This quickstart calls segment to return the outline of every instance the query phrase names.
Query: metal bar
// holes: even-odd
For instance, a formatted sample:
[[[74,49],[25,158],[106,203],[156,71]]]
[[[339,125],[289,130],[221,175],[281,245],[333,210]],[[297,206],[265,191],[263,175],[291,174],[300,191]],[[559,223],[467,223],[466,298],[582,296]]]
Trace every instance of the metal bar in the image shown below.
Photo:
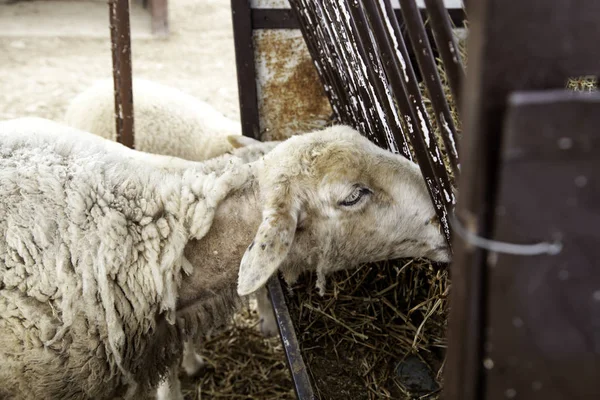
[[[267,286],[273,308],[277,321],[279,330],[287,360],[294,384],[294,389],[299,400],[314,400],[315,397],[305,363],[304,363],[300,349],[299,343],[296,336],[294,327],[289,314],[281,284],[277,275],[268,280]]]
[[[461,86],[465,78],[465,73],[462,59],[452,28],[448,12],[444,6],[443,0],[425,0],[426,9],[430,19],[430,23],[437,49],[441,57],[448,80],[449,86],[453,96],[455,104],[459,104],[460,100]]]
[[[260,140],[260,127],[257,94],[255,58],[253,42],[253,29],[251,15],[251,8],[249,0],[231,0],[232,17],[236,63],[241,122],[243,135]]]
[[[169,35],[168,12],[168,4],[167,0],[150,0],[150,9],[152,20],[152,33],[157,36],[161,37],[165,37]]]
[[[375,89],[374,105],[379,111],[383,105],[383,110],[377,114],[383,126],[388,150],[396,153],[401,152],[406,157],[410,159],[412,158],[407,144],[407,140],[394,99],[390,90],[388,80],[384,70],[380,56],[380,50],[375,42],[363,10],[361,2],[352,2],[349,7],[355,27],[357,41],[356,42],[360,54],[366,67],[369,82],[373,84]],[[396,75],[400,75],[400,71],[394,71]]]
[[[458,165],[459,163],[456,131],[448,103],[447,103],[433,53],[428,39],[426,30],[422,20],[415,0],[400,0],[401,10],[407,26],[409,35],[423,78],[426,87],[431,101],[437,123],[440,130],[440,134],[443,140],[454,175],[457,177],[459,172]]]
[[[270,30],[291,29],[300,29],[302,24],[298,20],[294,13],[293,9],[279,8],[268,9],[264,8],[252,8],[251,13],[252,23],[253,29],[266,29]],[[460,27],[464,27],[465,15],[463,8],[449,8],[447,13],[453,26]],[[399,9],[395,9],[394,12],[401,25],[403,20]],[[424,8],[419,10],[424,20],[427,16],[427,12]]]
[[[377,5],[379,18],[384,19],[386,29],[394,44],[392,55],[395,60],[395,65],[398,71],[402,71],[402,92],[408,97],[409,111],[405,116],[408,125],[412,127],[411,141],[419,164],[422,169],[433,202],[448,242],[451,243],[452,237],[449,225],[448,214],[452,211],[455,200],[450,182],[441,153],[433,136],[433,131],[431,127],[412,65],[408,61],[408,51],[396,19],[392,17],[393,11],[389,0],[378,0]],[[396,93],[400,93],[400,88],[394,88]]]
[[[418,121],[414,106],[410,105],[408,90],[405,85],[409,81],[416,82],[416,78],[411,65],[407,63],[406,48],[403,42],[397,44],[398,48],[394,47],[392,32],[385,27],[391,28],[391,22],[389,16],[382,11],[384,6],[379,1],[379,7],[376,3],[366,0],[363,4],[379,49],[384,68],[389,79],[390,85],[389,89],[395,98],[414,151],[423,174],[428,182],[429,193],[436,207],[440,220],[447,220],[447,213],[441,195],[434,170],[424,141],[422,128],[411,121]],[[422,103],[418,89],[413,86],[412,90],[417,97],[417,102]]]
[[[111,36],[112,51],[113,73],[115,97],[116,141],[134,149],[134,132],[133,107],[131,53],[130,29],[129,14],[129,0],[110,0],[109,5],[110,26]]]
[[[366,66],[366,58],[364,54],[364,49],[358,41],[355,28],[349,15],[349,9],[343,8],[344,0],[339,0],[335,2],[328,2],[323,4],[323,10],[332,26],[330,37],[325,39],[330,42],[339,43],[337,50],[339,56],[346,60],[346,68],[341,69],[336,73],[347,76],[346,80],[353,82],[357,89],[355,96],[348,96],[354,99],[363,116],[367,128],[361,132],[382,148],[389,145],[383,133],[386,128],[375,106],[378,102],[377,95],[372,85],[365,84],[371,81]],[[313,7],[319,6],[313,2]]]

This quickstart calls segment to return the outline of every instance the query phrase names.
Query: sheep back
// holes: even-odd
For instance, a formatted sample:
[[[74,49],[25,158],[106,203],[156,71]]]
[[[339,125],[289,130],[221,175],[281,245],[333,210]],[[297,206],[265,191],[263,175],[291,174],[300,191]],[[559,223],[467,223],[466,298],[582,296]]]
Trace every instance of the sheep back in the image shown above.
[[[233,149],[226,135],[241,135],[241,127],[239,122],[232,121],[208,104],[175,88],[142,79],[135,78],[133,82],[135,146],[138,150],[161,155],[175,156],[194,161],[203,161],[223,154]],[[114,116],[114,88],[112,79],[100,80],[73,99],[65,115],[66,124],[78,129],[92,133],[111,140],[116,140],[116,128]]]

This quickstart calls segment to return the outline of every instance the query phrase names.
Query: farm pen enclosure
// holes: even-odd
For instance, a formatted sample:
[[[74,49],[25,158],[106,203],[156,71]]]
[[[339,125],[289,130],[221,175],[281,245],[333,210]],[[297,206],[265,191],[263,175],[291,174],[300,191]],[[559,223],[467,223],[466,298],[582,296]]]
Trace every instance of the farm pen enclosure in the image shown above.
[[[442,225],[455,251],[450,269],[421,260],[389,261],[328,278],[324,297],[315,290],[315,276],[305,276],[289,292],[274,279],[269,284],[293,381],[285,381],[280,349],[254,353],[267,361],[259,366],[266,386],[270,378],[293,384],[297,398],[347,399],[351,398],[546,399],[598,398],[600,278],[597,269],[598,172],[597,135],[600,101],[597,93],[574,93],[563,88],[571,76],[600,76],[598,6],[593,0],[504,2],[499,0],[470,1],[466,3],[469,20],[469,73],[464,75],[459,44],[450,31],[451,21],[458,26],[464,17],[459,3],[436,1],[391,1],[231,0],[243,134],[264,140],[282,139],[336,122],[350,123],[379,145],[412,158],[421,165]],[[135,122],[131,118],[131,70],[126,49],[130,49],[128,20],[124,20],[126,1],[109,1],[114,12],[113,27],[117,123],[123,144],[135,144]],[[219,378],[221,383],[230,384],[228,393],[188,391],[188,398],[264,398],[291,398],[290,391],[248,384],[240,389],[232,375]],[[457,185],[460,190],[455,218],[453,197]],[[220,343],[233,343],[241,337],[231,335]],[[448,311],[450,310],[449,336],[446,340]],[[232,351],[231,346],[221,345],[217,350]],[[239,329],[250,337],[252,329]]]
[[[374,272],[368,269],[338,277],[323,299],[299,289],[289,299],[303,350],[317,393],[325,398],[434,397],[440,389],[425,378],[413,387],[400,380],[408,359],[390,368],[389,354],[367,360],[390,343],[376,340],[378,334],[393,338],[396,351],[410,334],[410,314],[427,303],[419,325],[404,353],[421,345],[421,354],[432,355],[432,348],[448,346],[448,356],[438,376],[445,375],[442,398],[467,400],[516,398],[535,399],[597,398],[600,392],[598,377],[600,332],[598,322],[600,277],[595,246],[600,234],[591,232],[599,215],[597,117],[600,105],[598,93],[573,93],[564,86],[577,86],[577,82],[595,82],[600,72],[597,41],[600,36],[598,25],[591,22],[600,12],[597,2],[582,0],[568,3],[544,1],[505,2],[492,0],[467,3],[469,22],[469,76],[462,85],[460,59],[455,43],[447,35],[449,25],[441,1],[426,1],[438,47],[451,97],[461,102],[465,134],[460,143],[461,161],[458,210],[453,219],[455,257],[451,270],[454,286],[449,290],[447,277],[427,267],[425,271],[406,264],[397,269],[396,281],[389,282],[390,268]],[[425,176],[444,192],[444,172],[450,177],[458,171],[452,160],[452,128],[447,129],[449,106],[444,104],[425,32],[413,1],[400,1],[408,38],[395,27],[391,2],[341,1],[326,3],[290,0],[338,122],[350,123],[379,144],[411,156],[403,145],[410,144]],[[245,80],[241,82],[241,107],[245,134],[254,136],[264,128],[252,107],[253,90],[243,91]],[[429,101],[430,119],[420,120],[422,130],[411,136],[411,126],[423,114],[410,64],[418,64]],[[384,298],[401,286],[409,304],[426,288],[423,301],[402,315],[400,297]],[[452,302],[448,342],[444,340],[446,314],[437,315],[442,324],[427,327],[436,311],[445,310],[448,291]],[[437,125],[445,164],[429,139],[427,122]],[[430,191],[435,204],[453,214],[453,202],[434,190]],[[361,346],[367,349],[360,374],[348,367]],[[246,43],[241,35],[238,39],[238,77]],[[403,40],[412,44],[417,63],[409,63]],[[395,316],[402,320],[405,331],[399,334],[392,327]],[[388,323],[376,328],[372,322],[380,315]],[[408,368],[410,377],[418,382],[418,367]],[[407,270],[424,276],[398,279]],[[251,23],[236,25],[247,33]],[[312,280],[299,288],[311,290]],[[383,358],[388,369],[376,367]],[[329,339],[330,352],[322,345]],[[243,12],[245,2],[237,3]],[[306,333],[310,327],[319,333]],[[361,389],[351,387],[359,381]]]

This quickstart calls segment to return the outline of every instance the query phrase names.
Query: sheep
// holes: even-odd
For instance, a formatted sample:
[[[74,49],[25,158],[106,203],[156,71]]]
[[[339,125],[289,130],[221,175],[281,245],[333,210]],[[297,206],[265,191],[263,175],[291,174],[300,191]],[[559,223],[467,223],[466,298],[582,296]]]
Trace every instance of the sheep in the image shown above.
[[[255,144],[261,142],[241,135],[241,126],[239,122],[230,120],[210,105],[173,87],[143,79],[135,78],[132,86],[134,102],[135,146],[138,150],[151,153],[178,157],[193,161],[203,161],[229,152],[236,148]],[[114,96],[114,85],[112,79],[104,79],[99,81],[75,97],[70,103],[64,117],[64,122],[69,126],[101,136],[108,139],[116,140]]]
[[[143,79],[135,78],[132,86],[134,101],[135,140],[137,149],[144,152],[177,157],[193,161],[203,161],[227,153],[236,155],[247,162],[255,160],[279,142],[262,142],[240,135],[240,124],[225,117],[211,106],[175,88]],[[105,79],[98,82],[78,95],[71,101],[64,118],[66,124],[75,128],[96,134],[107,139],[117,140],[114,117],[114,88],[112,79]],[[271,336],[277,333],[276,321],[264,290],[257,293],[260,320],[260,330],[266,336]],[[203,365],[202,358],[196,354],[188,354],[188,350],[193,348],[190,343],[184,343],[183,367],[189,375],[195,374]],[[240,150],[246,147],[252,147],[247,150]]]
[[[49,121],[22,119],[0,123],[0,366],[0,398],[93,399],[140,399],[153,397],[159,383],[179,365],[183,340],[194,338],[231,317],[244,298],[264,286],[269,278],[278,272],[291,284],[305,271],[317,271],[317,286],[323,290],[327,274],[364,263],[402,257],[425,257],[447,263],[451,257],[417,164],[377,147],[349,126],[337,126],[293,137],[281,143],[259,160],[246,164],[229,154],[201,163],[181,161],[178,167],[158,161],[148,164],[149,155],[126,148],[117,143]]]

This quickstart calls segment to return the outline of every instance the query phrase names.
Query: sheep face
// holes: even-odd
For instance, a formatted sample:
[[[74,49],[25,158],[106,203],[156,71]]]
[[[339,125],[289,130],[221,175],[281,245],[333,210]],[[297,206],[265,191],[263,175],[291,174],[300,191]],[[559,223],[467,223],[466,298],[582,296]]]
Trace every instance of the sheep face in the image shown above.
[[[324,130],[290,138],[278,146],[257,163],[258,176],[263,210],[263,218],[253,241],[247,249],[241,262],[237,293],[244,296],[260,288],[276,270],[281,269],[288,280],[294,280],[303,270],[316,270],[322,283],[326,274],[336,270],[354,267],[361,263],[404,257],[425,257],[435,261],[448,262],[450,257],[446,241],[440,230],[436,215],[418,166],[403,157],[379,148],[350,127],[336,126]]]

